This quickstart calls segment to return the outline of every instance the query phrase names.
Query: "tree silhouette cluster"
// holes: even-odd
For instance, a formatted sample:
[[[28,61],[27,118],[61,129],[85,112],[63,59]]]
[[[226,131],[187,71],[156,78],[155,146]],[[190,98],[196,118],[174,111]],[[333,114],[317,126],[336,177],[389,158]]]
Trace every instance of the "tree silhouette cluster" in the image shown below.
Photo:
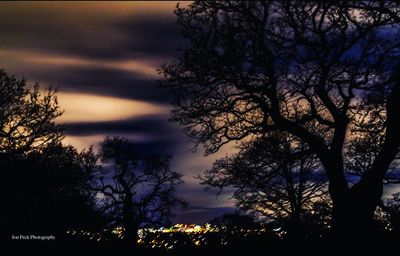
[[[92,148],[79,152],[72,146],[67,146],[62,143],[64,127],[55,123],[55,119],[62,115],[54,89],[49,89],[42,95],[38,83],[29,88],[24,80],[20,80],[1,71],[0,76],[0,162],[3,184],[0,188],[1,199],[4,205],[0,214],[2,238],[9,240],[14,235],[53,235],[58,240],[70,239],[68,234],[81,231],[100,232],[117,228],[124,230],[123,236],[131,246],[135,245],[139,226],[167,224],[173,216],[177,207],[185,205],[184,201],[177,197],[176,188],[181,182],[181,175],[170,169],[171,156],[139,156],[133,146],[127,139],[119,137],[105,138],[98,153]]]
[[[212,154],[227,146],[235,146],[237,151],[218,160],[197,179],[209,189],[231,189],[237,205],[246,215],[226,215],[212,221],[228,228],[228,233],[237,234],[236,229],[252,228],[265,221],[288,238],[296,239],[330,237],[351,241],[354,237],[367,239],[376,238],[383,233],[377,221],[394,234],[399,234],[399,193],[382,200],[384,185],[399,183],[400,116],[400,2],[396,0],[360,1],[316,1],[262,0],[256,1],[196,1],[185,7],[176,9],[176,14],[186,40],[177,56],[159,69],[162,78],[161,85],[170,88],[175,95],[171,120],[181,125],[197,146],[203,146],[206,154]],[[39,85],[27,86],[25,81],[0,71],[0,165],[4,182],[0,187],[3,207],[0,213],[1,232],[7,240],[14,233],[54,234],[59,238],[67,238],[68,230],[88,230],[92,231],[119,230],[127,245],[135,246],[139,228],[170,224],[178,209],[187,205],[177,194],[177,187],[182,183],[181,174],[171,169],[171,156],[145,155],[124,137],[106,137],[97,152],[92,148],[78,152],[74,147],[63,145],[63,127],[55,121],[63,113],[58,104],[55,89],[40,90]],[[238,234],[232,241],[240,241]]]
[[[91,163],[91,150],[78,153],[72,146],[65,146],[61,144],[63,127],[55,123],[55,119],[61,115],[54,89],[48,89],[42,96],[38,83],[31,88],[26,85],[25,80],[19,80],[1,71],[0,76],[0,162],[2,174],[3,184],[0,188],[2,200],[5,206],[1,212],[2,234],[8,239],[13,234],[53,234],[60,238],[65,237],[65,231],[70,228],[80,228],[95,229],[102,224],[101,218],[93,209],[93,195],[86,185],[91,178],[89,170]]]

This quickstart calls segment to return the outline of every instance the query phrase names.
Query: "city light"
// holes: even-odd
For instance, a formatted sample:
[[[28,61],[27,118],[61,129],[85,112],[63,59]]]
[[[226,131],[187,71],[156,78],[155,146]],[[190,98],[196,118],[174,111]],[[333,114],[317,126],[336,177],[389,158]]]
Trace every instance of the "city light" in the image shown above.
[[[268,229],[264,227],[255,228],[251,229],[247,228],[235,228],[223,226],[218,226],[207,223],[202,225],[192,224],[183,224],[179,223],[172,226],[155,228],[153,227],[141,228],[138,230],[136,244],[145,248],[155,248],[167,250],[171,250],[180,247],[198,247],[210,245],[229,246],[232,237],[238,237],[246,239],[251,239],[251,237],[263,235],[267,234],[267,229],[281,239],[287,233],[280,229]],[[76,237],[99,241],[104,241],[112,239],[122,240],[124,237],[125,229],[121,225],[110,230],[105,229],[101,232],[92,232],[72,230],[67,231],[67,234]],[[107,233],[112,235],[106,235]]]

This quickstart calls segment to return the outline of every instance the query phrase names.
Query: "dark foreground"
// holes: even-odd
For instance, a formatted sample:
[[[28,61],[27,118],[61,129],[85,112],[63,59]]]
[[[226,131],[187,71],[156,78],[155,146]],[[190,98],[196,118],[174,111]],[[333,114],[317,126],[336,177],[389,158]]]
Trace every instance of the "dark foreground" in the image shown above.
[[[10,241],[4,245],[12,250],[12,255],[16,255],[21,251],[31,250],[29,252],[49,253],[57,255],[61,252],[70,255],[79,255],[87,251],[92,255],[100,254],[117,255],[220,255],[242,255],[246,256],[255,255],[271,255],[272,253],[278,255],[315,255],[330,255],[334,254],[343,255],[357,255],[375,253],[382,255],[389,253],[396,256],[400,237],[383,237],[380,239],[360,239],[356,237],[350,239],[327,239],[299,240],[295,241],[283,240],[248,242],[238,243],[227,246],[182,247],[169,250],[153,248],[135,247],[128,245],[122,241],[108,241],[104,242],[82,241]]]

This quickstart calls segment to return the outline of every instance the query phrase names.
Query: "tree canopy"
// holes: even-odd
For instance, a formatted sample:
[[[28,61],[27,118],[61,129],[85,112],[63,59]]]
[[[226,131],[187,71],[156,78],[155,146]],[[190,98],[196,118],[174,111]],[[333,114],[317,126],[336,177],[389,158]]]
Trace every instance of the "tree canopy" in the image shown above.
[[[101,208],[111,216],[117,216],[111,219],[112,225],[116,226],[120,225],[125,228],[124,237],[130,243],[135,243],[138,229],[138,227],[167,225],[171,223],[171,218],[174,217],[177,209],[186,205],[186,204],[176,193],[177,186],[182,183],[181,174],[172,170],[170,165],[171,157],[167,156],[154,155],[150,156],[142,156],[133,145],[130,141],[123,137],[108,137],[101,143],[100,157],[104,165],[96,174],[95,184],[92,189],[107,199]]]
[[[236,200],[238,207],[268,221],[273,220],[280,222],[289,222],[299,224],[306,221],[312,215],[317,214],[317,208],[326,197],[326,178],[314,156],[310,155],[308,148],[292,136],[285,134],[274,134],[265,139],[244,143],[240,147],[239,153],[217,160],[211,169],[207,170],[204,175],[200,177],[203,183],[211,188],[223,189],[234,188],[233,196]]]
[[[32,87],[28,87],[24,79],[18,79],[14,76],[9,76],[4,71],[0,71],[0,152],[11,154],[24,154],[36,150],[40,150],[53,143],[61,141],[62,137],[62,126],[55,124],[55,119],[60,116],[62,112],[59,107],[56,95],[54,89],[49,89],[41,92],[38,82]]]

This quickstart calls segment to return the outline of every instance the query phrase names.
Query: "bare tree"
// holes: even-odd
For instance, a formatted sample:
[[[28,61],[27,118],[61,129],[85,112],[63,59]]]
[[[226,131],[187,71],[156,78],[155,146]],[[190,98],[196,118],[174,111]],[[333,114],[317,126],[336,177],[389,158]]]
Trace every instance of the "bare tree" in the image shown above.
[[[310,221],[312,215],[320,217],[317,206],[324,200],[327,193],[327,180],[315,156],[313,156],[306,145],[292,136],[285,133],[274,133],[256,141],[242,143],[239,153],[216,161],[211,169],[206,171],[204,177],[201,177],[203,183],[212,188],[234,188],[233,196],[237,201],[237,206],[258,216],[277,221],[286,226],[292,236],[305,235],[301,227]]]
[[[399,1],[270,1],[233,2],[196,2],[186,8],[177,8],[178,21],[187,40],[176,60],[162,67],[160,71],[164,75],[163,85],[172,88],[176,96],[171,119],[182,125],[194,140],[206,148],[206,153],[214,153],[222,146],[232,141],[253,140],[267,135],[272,131],[289,133],[306,143],[310,149],[318,158],[325,171],[329,181],[329,191],[333,204],[333,227],[339,234],[350,235],[361,230],[372,230],[374,212],[382,195],[383,180],[400,147],[400,119],[397,114],[400,104],[400,81],[394,75],[399,59],[399,18],[400,6]],[[381,130],[382,145],[358,182],[351,186],[348,181],[345,172],[348,144],[353,138],[352,130],[358,127],[367,127]],[[310,124],[315,124],[319,129],[309,130]],[[369,232],[360,232],[363,236],[368,236]]]
[[[114,221],[116,225],[121,225],[125,228],[124,235],[124,239],[133,245],[136,243],[138,227],[146,225],[166,225],[174,215],[177,207],[185,206],[185,202],[180,199],[176,194],[176,188],[182,182],[180,174],[170,169],[171,157],[155,156],[140,158],[135,152],[133,146],[127,139],[120,137],[107,137],[101,145],[101,157],[104,163],[103,169],[97,185],[94,190],[99,192],[108,199],[104,209],[112,212],[117,217]]]
[[[54,89],[49,89],[41,96],[39,85],[37,84],[31,88],[27,87],[25,80],[19,80],[13,76],[9,76],[4,72],[0,70],[0,152],[9,154],[18,155],[45,148],[49,144],[61,141],[63,136],[61,126],[55,124],[55,119],[61,115],[63,111],[60,111]]]

